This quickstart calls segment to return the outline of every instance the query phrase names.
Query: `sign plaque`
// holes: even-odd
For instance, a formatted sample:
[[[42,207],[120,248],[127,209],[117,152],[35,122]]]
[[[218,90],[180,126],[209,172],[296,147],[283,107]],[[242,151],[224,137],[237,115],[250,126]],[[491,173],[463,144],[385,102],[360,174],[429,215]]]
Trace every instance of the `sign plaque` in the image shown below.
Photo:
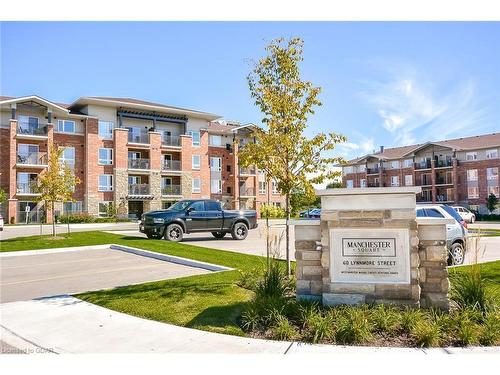
[[[375,228],[338,228],[330,230],[330,274],[331,282],[352,283],[410,284],[410,259],[409,229]]]

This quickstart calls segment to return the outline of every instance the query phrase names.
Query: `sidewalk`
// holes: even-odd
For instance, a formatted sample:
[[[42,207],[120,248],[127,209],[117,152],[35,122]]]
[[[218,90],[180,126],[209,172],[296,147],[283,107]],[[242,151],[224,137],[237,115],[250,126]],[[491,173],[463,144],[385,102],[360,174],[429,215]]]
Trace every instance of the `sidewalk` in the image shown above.
[[[0,305],[1,315],[1,340],[7,344],[30,353],[48,352],[57,353],[248,353],[291,354],[322,353],[328,354],[391,353],[397,352],[420,355],[433,354],[480,353],[500,353],[500,348],[448,348],[424,349],[400,348],[346,347],[342,346],[299,344],[290,342],[262,340],[211,333],[139,318],[106,309],[69,296],[58,296],[43,299],[8,303]]]

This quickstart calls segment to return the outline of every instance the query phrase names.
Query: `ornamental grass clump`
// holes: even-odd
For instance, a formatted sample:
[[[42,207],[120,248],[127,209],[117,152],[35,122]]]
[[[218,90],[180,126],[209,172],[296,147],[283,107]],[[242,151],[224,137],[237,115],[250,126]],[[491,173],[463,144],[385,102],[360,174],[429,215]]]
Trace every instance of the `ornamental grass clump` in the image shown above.
[[[338,319],[336,319],[336,329],[335,338],[336,342],[343,344],[355,344],[367,342],[372,338],[372,330],[373,328],[368,319],[368,312],[366,309],[347,306],[342,306],[339,310]]]
[[[315,343],[322,342],[335,341],[335,323],[330,314],[324,314],[320,311],[310,314],[306,317],[304,322],[303,337],[308,341]]]
[[[402,314],[401,310],[392,306],[378,305],[370,310],[370,322],[372,323],[375,330],[380,333],[395,334],[401,330],[402,322]]]
[[[280,314],[275,316],[274,323],[271,329],[271,334],[273,338],[280,340],[289,340],[293,339],[299,335],[298,329],[292,324],[286,316]]]
[[[411,334],[417,346],[422,347],[432,347],[439,346],[441,339],[441,329],[438,323],[430,319],[424,319],[417,322],[413,328]]]
[[[480,332],[479,342],[481,345],[490,346],[494,345],[496,346],[500,345],[500,314],[497,310],[493,312],[489,313],[484,322],[481,328],[481,334]]]

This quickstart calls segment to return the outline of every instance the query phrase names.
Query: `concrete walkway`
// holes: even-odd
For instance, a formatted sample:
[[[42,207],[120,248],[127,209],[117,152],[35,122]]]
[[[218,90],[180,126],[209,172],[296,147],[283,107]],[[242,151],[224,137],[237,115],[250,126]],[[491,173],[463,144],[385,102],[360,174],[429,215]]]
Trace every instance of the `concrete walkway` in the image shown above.
[[[35,300],[15,302],[0,305],[1,315],[1,341],[8,345],[29,353],[254,353],[287,354],[323,353],[327,354],[364,353],[411,353],[416,355],[437,354],[449,354],[469,352],[480,353],[500,353],[500,348],[465,348],[425,349],[354,347],[300,344],[290,342],[253,339],[206,332],[143,319],[106,309],[69,296],[60,296]]]

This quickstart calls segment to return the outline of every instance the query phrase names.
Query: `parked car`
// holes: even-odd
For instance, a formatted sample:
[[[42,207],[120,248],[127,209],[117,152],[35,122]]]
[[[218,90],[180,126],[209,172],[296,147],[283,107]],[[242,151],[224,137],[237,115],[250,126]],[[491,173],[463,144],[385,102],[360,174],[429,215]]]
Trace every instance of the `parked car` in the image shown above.
[[[3,217],[0,213],[0,231],[3,231],[4,223]]]
[[[466,208],[461,206],[453,206],[453,208],[460,216],[465,222],[470,223],[474,223],[476,219],[476,218],[475,214]]]
[[[447,247],[449,255],[448,260],[448,265],[458,265],[463,264],[465,256],[466,245],[466,241],[468,234],[467,228],[463,225],[463,220],[451,206],[441,204],[430,205],[427,204],[423,205],[417,205],[416,210],[416,214],[417,218],[442,218],[453,219],[455,223],[446,225],[446,237]]]
[[[145,233],[149,239],[154,239],[164,238],[170,241],[181,241],[184,234],[198,232],[211,232],[214,237],[220,239],[224,237],[227,233],[231,233],[232,238],[236,240],[242,240],[246,238],[249,230],[257,228],[257,213],[253,210],[223,210],[220,202],[213,200],[181,200],[170,207],[166,210],[150,211],[142,215],[139,227],[140,232]]]
[[[299,214],[300,217],[305,218],[315,218],[319,219],[321,214],[321,209],[316,208],[314,209],[301,211]]]

